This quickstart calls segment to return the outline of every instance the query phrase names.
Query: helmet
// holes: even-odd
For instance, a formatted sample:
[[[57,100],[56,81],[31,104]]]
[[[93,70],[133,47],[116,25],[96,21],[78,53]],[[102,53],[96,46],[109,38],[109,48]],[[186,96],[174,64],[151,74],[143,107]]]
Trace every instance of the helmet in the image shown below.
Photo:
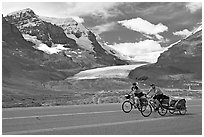
[[[152,83],[150,86],[153,87],[156,85]]]
[[[138,85],[138,82],[135,82],[131,85],[135,85],[134,86]]]

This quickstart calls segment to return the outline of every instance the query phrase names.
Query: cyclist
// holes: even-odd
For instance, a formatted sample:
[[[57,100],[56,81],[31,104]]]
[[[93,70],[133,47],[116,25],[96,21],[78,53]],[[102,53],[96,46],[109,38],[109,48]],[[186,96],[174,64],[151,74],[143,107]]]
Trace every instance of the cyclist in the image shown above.
[[[139,104],[140,102],[142,97],[145,95],[138,86],[138,83],[133,83],[131,89],[133,93],[134,97],[134,101],[135,101],[135,97],[137,97],[136,102],[136,104],[140,105]]]
[[[169,97],[163,94],[163,93],[160,88],[155,86],[155,84],[152,84],[150,85],[151,87],[148,93],[147,92],[147,96],[150,92],[153,92],[154,96],[153,98],[155,102],[156,106],[155,110],[158,110],[159,106],[159,104],[161,104],[164,98],[165,99],[169,99]]]

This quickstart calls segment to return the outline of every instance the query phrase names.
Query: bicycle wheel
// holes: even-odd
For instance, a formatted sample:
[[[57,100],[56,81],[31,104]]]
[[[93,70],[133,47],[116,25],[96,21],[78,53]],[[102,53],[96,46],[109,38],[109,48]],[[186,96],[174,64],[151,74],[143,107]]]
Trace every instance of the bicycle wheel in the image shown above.
[[[162,107],[159,107],[158,112],[161,116],[162,116],[166,115],[167,111],[168,110]]]
[[[122,109],[125,113],[129,113],[132,109],[132,103],[129,101],[124,101],[122,105]]]
[[[187,109],[180,109],[179,111],[180,115],[185,115],[187,111]]]
[[[148,105],[144,105],[142,106],[140,111],[143,116],[146,117],[150,116],[152,112],[152,108],[150,104],[146,104]]]

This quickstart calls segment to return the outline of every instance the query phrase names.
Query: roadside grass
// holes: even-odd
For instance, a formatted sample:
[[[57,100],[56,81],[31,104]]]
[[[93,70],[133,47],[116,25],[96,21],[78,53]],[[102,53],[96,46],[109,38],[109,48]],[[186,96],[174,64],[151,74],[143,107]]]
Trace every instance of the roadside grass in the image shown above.
[[[120,90],[103,90],[95,92],[87,92],[89,91],[83,92],[72,92],[68,94],[59,94],[51,95],[31,96],[21,96],[15,97],[3,96],[2,105],[3,108],[22,107],[37,107],[50,106],[71,105],[78,105],[93,104],[114,103],[121,103],[125,100],[124,95],[130,92],[130,90],[128,89],[122,89]],[[196,99],[201,99],[202,97],[202,91],[200,90],[193,90],[173,89],[163,89],[167,95],[173,98],[177,98]],[[148,89],[143,89],[144,92],[147,92]]]

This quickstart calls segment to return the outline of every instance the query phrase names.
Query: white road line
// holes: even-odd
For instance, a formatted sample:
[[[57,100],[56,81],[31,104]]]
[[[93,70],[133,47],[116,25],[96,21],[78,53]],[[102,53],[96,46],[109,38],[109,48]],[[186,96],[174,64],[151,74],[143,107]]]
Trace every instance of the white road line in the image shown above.
[[[94,114],[109,113],[117,112],[121,112],[123,110],[118,110],[114,111],[105,111],[95,112],[91,112],[77,113],[62,114],[47,115],[38,115],[30,116],[20,117],[16,117],[2,118],[2,120],[7,120],[18,119],[30,118],[34,118],[38,117],[36,118],[48,117],[63,116],[68,116],[79,115]]]
[[[9,111],[24,110],[31,110],[29,109],[33,110],[38,109],[36,110],[40,109],[38,110],[43,109],[50,109],[57,108],[55,109],[66,108],[73,108],[74,106],[74,108],[78,107],[76,108],[80,107],[84,108],[91,107],[106,106],[121,105],[118,103],[109,103],[105,104],[90,104],[76,105],[69,105],[55,106],[50,106],[36,107],[24,107],[10,108],[3,108],[2,111]]]
[[[156,121],[161,120],[175,119],[175,117],[161,117],[161,118],[144,119],[138,120],[125,121],[117,122],[107,123],[95,124],[85,125],[75,126],[63,127],[51,128],[45,129],[29,130],[22,131],[6,132],[2,134],[5,135],[10,135],[25,134],[37,133],[42,132],[56,131],[63,130],[77,129],[84,128],[98,127],[105,126],[111,126],[125,124],[137,123],[142,122]],[[176,117],[177,118],[183,118],[181,117]]]
[[[47,115],[40,115],[28,116],[20,117],[16,117],[2,118],[2,120],[7,120],[18,119],[33,118],[37,118],[48,117],[63,116],[68,116],[79,115],[94,114],[109,113],[117,112],[121,112],[123,110],[117,110],[113,111],[105,111],[95,112],[91,112],[77,113],[62,114]],[[192,106],[203,106],[201,105],[189,105]],[[188,105],[187,107],[189,107]]]

